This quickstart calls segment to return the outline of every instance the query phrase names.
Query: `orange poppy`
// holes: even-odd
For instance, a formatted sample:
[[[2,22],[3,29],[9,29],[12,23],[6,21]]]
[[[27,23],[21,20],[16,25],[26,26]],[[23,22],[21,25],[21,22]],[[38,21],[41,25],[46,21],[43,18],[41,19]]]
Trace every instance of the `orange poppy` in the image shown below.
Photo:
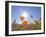
[[[20,18],[23,22],[24,17],[25,16],[20,16]]]
[[[29,21],[28,20],[24,20],[22,24],[27,25],[29,25]]]

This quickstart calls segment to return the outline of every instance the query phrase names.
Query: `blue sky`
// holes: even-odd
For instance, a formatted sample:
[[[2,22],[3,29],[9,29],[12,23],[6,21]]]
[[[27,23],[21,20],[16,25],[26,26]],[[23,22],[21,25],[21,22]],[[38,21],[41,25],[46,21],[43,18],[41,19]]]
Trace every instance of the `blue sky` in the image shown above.
[[[33,20],[37,19],[41,17],[41,7],[37,7],[27,6],[17,6],[13,5],[12,8],[12,21],[16,19],[16,21],[19,17],[20,16],[22,15],[24,11],[28,14],[28,15],[27,19],[31,20]],[[28,17],[32,15],[34,17],[31,19],[32,18]]]

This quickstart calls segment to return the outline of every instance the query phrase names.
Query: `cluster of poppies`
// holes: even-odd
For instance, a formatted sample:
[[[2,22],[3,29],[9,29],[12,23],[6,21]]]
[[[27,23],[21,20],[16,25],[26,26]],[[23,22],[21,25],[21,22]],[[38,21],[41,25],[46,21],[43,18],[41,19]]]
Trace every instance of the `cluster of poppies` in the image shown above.
[[[24,16],[20,16],[20,19],[23,21],[22,24],[27,25],[29,24],[29,21],[28,20],[24,20],[25,17]],[[24,20],[24,21],[23,20]]]

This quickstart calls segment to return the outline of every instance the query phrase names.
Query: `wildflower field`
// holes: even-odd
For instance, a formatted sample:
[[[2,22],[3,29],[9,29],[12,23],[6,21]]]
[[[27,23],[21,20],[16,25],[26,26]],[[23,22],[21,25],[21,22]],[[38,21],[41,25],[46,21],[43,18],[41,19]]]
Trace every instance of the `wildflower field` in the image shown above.
[[[40,30],[41,28],[41,21],[39,20],[35,20],[37,21],[33,21],[36,23],[28,24],[29,25],[21,24],[22,25],[15,23],[13,23],[12,26],[12,31],[16,31],[27,30]]]

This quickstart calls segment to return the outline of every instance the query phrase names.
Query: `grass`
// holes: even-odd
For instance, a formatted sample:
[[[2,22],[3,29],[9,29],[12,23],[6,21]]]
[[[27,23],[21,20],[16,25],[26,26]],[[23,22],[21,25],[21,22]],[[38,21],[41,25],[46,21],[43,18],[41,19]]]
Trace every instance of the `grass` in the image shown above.
[[[16,31],[27,30],[40,30],[41,28],[41,20],[35,20],[35,24],[33,23],[28,25],[24,25],[13,23],[12,26],[12,31]]]

